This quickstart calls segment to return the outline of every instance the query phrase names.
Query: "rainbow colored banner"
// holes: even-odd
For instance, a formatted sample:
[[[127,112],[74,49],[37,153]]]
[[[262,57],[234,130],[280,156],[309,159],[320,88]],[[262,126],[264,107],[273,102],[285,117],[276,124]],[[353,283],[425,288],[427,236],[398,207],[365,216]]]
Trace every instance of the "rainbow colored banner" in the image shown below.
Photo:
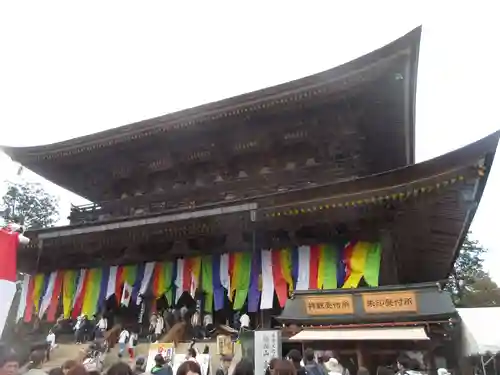
[[[151,262],[143,264],[76,270],[66,270],[48,274],[36,274],[23,284],[22,296],[27,299],[21,303],[25,308],[18,313],[29,323],[34,313],[54,321],[58,305],[66,318],[83,314],[91,317],[102,309],[106,300],[114,296],[119,303],[125,282],[132,288],[132,303],[139,303],[145,295],[155,299],[166,298],[169,305],[175,304],[182,293],[187,293],[194,297],[196,291],[205,293],[205,311],[221,310],[225,304],[224,299],[229,300],[234,310],[241,310],[248,301],[248,311],[272,308],[275,294],[282,308],[294,290],[356,288],[361,285],[375,287],[379,285],[380,262],[382,250],[380,243],[359,242],[347,242],[343,246],[328,244],[247,252],[208,255],[181,259],[171,262]],[[48,310],[39,307],[43,301],[44,306],[50,303]]]

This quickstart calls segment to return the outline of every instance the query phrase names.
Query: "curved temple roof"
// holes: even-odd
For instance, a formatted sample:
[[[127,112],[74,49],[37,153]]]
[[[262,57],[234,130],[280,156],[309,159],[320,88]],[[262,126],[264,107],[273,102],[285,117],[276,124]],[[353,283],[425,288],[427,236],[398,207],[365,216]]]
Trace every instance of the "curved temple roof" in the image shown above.
[[[400,128],[403,127],[401,142],[405,151],[404,162],[397,165],[413,164],[414,160],[414,114],[418,55],[421,31],[420,26],[404,36],[381,48],[335,68],[283,84],[173,113],[90,135],[48,145],[29,147],[16,147],[0,146],[2,150],[14,160],[24,165],[35,172],[68,189],[82,195],[82,187],[73,185],[77,184],[61,176],[63,172],[52,162],[54,159],[63,160],[66,165],[73,155],[105,149],[120,144],[148,137],[152,137],[156,134],[172,131],[178,131],[200,125],[206,126],[219,119],[240,117],[244,115],[287,103],[305,100],[312,100],[328,91],[342,94],[378,75],[393,63],[403,59],[405,63],[405,84],[404,113],[404,124],[392,124]],[[88,168],[90,161],[86,161],[87,164],[79,164],[74,168]],[[98,151],[93,158],[100,158]],[[93,162],[103,166],[100,160]]]
[[[173,210],[154,215],[147,215],[130,218],[119,218],[103,222],[68,226],[60,228],[49,228],[28,232],[28,236],[34,240],[31,246],[36,246],[36,239],[56,239],[62,237],[74,236],[75,240],[85,241],[85,236],[105,231],[104,236],[113,233],[123,233],[160,225],[166,227],[175,222],[193,220],[212,215],[231,215],[235,213],[234,206],[251,206],[258,211],[257,219],[267,226],[274,220],[285,217],[292,211],[310,214],[322,209],[344,210],[353,207],[390,201],[393,196],[404,204],[393,231],[402,235],[399,242],[398,255],[401,281],[408,282],[434,281],[445,278],[451,268],[460,246],[469,228],[484,190],[500,136],[500,130],[489,136],[449,153],[421,163],[374,175],[347,181],[315,186],[305,189],[282,192],[233,201],[226,201],[187,210]],[[436,193],[435,197],[425,201],[415,211],[412,202],[420,192]],[[27,248],[19,253],[26,256],[26,263],[33,261],[32,248]],[[50,251],[43,256],[58,258],[59,251]],[[405,232],[409,224],[412,231]]]
[[[290,98],[327,85],[339,84],[339,90],[345,90],[340,84],[348,77],[358,73],[364,73],[379,63],[392,58],[396,55],[409,54],[413,64],[412,71],[416,73],[421,30],[420,26],[402,37],[379,49],[332,69],[286,83],[230,98],[165,115],[93,134],[47,145],[28,147],[16,147],[0,146],[3,151],[17,161],[30,160],[33,156],[53,154],[60,152],[79,152],[86,148],[99,148],[149,135],[157,131],[164,131],[170,128],[183,127],[191,125],[201,120],[212,120],[233,115],[241,111],[247,112],[259,109],[276,101],[281,101],[286,97]],[[413,90],[416,90],[416,83],[412,81]],[[416,81],[416,74],[410,78]],[[415,96],[411,100],[414,107]]]

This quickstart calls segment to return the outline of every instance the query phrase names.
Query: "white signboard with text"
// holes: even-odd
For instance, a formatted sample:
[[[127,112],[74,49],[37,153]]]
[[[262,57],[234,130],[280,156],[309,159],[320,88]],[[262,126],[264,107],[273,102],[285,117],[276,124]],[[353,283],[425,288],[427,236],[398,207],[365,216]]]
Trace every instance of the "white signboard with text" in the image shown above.
[[[254,353],[255,363],[255,374],[264,374],[272,358],[281,358],[281,331],[277,330],[260,330],[254,332],[254,343],[255,349]]]

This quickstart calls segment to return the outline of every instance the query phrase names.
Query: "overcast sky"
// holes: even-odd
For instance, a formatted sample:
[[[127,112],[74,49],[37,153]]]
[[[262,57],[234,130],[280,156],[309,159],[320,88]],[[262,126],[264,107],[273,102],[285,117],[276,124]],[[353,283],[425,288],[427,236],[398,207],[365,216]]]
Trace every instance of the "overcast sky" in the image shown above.
[[[459,7],[456,1],[429,2],[433,7],[418,2],[396,1],[229,1],[165,2],[95,1],[75,2],[46,0],[42,2],[0,2],[0,144],[24,146],[55,142],[99,131],[288,81],[331,68],[390,42],[419,25],[423,25],[418,78],[416,145],[418,162],[437,156],[476,140],[500,128],[498,109],[500,105],[498,68],[500,64],[499,46],[500,30],[497,14],[485,1],[470,2],[475,7]],[[500,239],[497,235],[500,182],[500,161],[497,160],[472,227],[474,237],[490,249],[486,265],[496,280],[500,282]],[[30,173],[24,173],[22,178],[43,182],[49,191],[60,196],[62,219],[68,215],[70,203],[81,204],[84,200],[49,183]],[[15,180],[18,167],[4,155],[0,155],[0,180]]]

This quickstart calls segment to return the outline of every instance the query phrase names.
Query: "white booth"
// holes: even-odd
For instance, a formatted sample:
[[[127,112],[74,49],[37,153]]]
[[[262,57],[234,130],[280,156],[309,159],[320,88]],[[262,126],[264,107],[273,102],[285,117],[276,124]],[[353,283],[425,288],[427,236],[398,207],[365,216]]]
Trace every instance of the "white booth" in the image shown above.
[[[486,367],[490,362],[494,360],[495,355],[500,352],[500,336],[497,328],[500,321],[500,307],[485,307],[483,308],[462,308],[457,310],[462,321],[462,327],[464,348],[463,352],[467,357],[478,356],[480,359],[483,372],[486,375]]]

